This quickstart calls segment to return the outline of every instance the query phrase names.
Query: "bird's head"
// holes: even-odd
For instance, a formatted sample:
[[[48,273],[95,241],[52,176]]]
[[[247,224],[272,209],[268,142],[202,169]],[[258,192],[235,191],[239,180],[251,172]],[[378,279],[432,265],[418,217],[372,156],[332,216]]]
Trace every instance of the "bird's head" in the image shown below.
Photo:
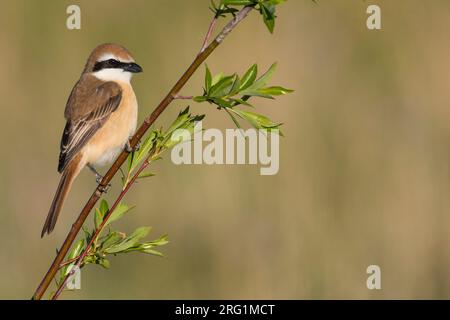
[[[91,73],[96,77],[104,81],[118,81],[129,82],[133,73],[141,73],[143,70],[136,62],[128,50],[120,45],[108,43],[109,44],[103,44],[95,48],[89,57],[85,68],[84,73]]]

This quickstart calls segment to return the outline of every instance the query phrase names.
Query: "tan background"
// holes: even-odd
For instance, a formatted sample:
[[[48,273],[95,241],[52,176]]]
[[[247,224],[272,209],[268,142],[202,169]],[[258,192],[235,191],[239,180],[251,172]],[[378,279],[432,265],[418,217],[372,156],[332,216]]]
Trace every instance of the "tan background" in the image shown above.
[[[110,271],[91,265],[82,273],[82,290],[63,295],[70,298],[450,298],[450,211],[450,62],[450,1],[372,1],[381,5],[383,31],[369,31],[365,26],[367,1],[291,1],[280,7],[275,34],[270,36],[256,13],[247,19],[207,61],[213,71],[242,72],[255,61],[264,69],[277,60],[280,66],[272,82],[296,89],[295,94],[272,101],[257,100],[258,109],[284,124],[285,137],[281,142],[281,168],[277,176],[260,176],[257,166],[174,166],[167,157],[153,168],[157,176],[138,185],[125,200],[138,206],[134,212],[116,226],[127,232],[140,225],[151,225],[153,238],[168,232],[171,242],[164,250],[166,258],[134,254],[112,258]],[[60,135],[64,126],[63,111],[68,95],[91,49],[101,42],[113,41],[127,46],[146,71],[132,80],[140,103],[140,120],[151,111],[195,56],[210,19],[209,1],[125,1],[8,1],[1,0],[0,16],[1,160],[0,173],[0,298],[30,298],[77,214],[96,184],[87,170],[77,180],[54,234],[41,240],[39,234],[59,178],[56,171]],[[224,129],[233,125],[223,114],[207,105],[193,105],[195,112],[207,112],[206,126]],[[82,5],[82,30],[70,31],[65,28],[66,6],[74,3]],[[365,287],[367,265],[378,264],[382,269],[382,291],[370,291]],[[201,94],[203,70],[192,79],[183,94]],[[157,122],[165,126],[185,104],[176,102]],[[118,189],[118,179],[108,198]]]

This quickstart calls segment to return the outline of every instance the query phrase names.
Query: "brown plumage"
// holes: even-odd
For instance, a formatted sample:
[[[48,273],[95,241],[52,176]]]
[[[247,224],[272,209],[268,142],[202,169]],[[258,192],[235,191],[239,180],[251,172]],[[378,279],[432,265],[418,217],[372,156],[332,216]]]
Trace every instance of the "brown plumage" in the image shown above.
[[[42,231],[41,236],[42,238],[46,232],[49,233],[54,229],[57,219],[62,208],[64,202],[67,197],[69,191],[75,178],[78,174],[81,169],[80,162],[81,155],[79,155],[73,159],[62,173],[62,176],[58,185],[58,187],[54,197]]]
[[[112,161],[116,158],[136,128],[137,114],[137,101],[130,83],[131,74],[143,71],[134,61],[131,55],[125,48],[114,44],[105,44],[97,47],[90,55],[80,78],[74,87],[69,97],[65,110],[65,117],[67,121],[61,140],[58,170],[62,176],[47,216],[42,232],[41,237],[53,230],[64,202],[75,178],[86,164],[92,165],[97,164],[101,165]]]
[[[104,82],[89,74],[84,74],[74,88],[69,98],[66,109],[65,114],[67,121],[63,134],[61,142],[58,170],[61,173],[70,161],[81,149],[87,142],[107,120],[111,113],[115,111],[119,105],[122,98],[122,89],[116,82]]]

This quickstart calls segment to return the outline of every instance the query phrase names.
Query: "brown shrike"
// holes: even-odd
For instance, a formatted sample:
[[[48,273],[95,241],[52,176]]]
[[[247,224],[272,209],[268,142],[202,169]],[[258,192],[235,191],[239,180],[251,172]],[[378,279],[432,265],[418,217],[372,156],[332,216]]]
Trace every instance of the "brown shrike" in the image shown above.
[[[132,74],[142,72],[142,68],[136,63],[128,50],[117,44],[104,44],[95,48],[89,57],[80,78],[73,88],[66,105],[65,112],[66,123],[61,140],[58,170],[62,175],[42,231],[41,237],[53,230],[64,202],[75,178],[86,165],[97,174],[97,180],[102,177],[94,170],[94,165],[104,165],[115,160],[125,146],[129,146],[128,141],[136,129],[138,106],[134,91],[130,83]]]

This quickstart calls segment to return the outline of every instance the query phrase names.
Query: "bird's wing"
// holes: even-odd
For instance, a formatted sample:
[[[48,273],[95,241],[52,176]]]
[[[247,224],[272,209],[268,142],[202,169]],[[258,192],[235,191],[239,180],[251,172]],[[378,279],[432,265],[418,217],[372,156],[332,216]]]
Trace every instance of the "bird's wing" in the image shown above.
[[[96,79],[92,76],[81,78],[72,91],[66,107],[65,114],[67,121],[61,141],[58,171],[62,172],[75,155],[83,148],[88,141],[106,121],[109,117],[118,107],[122,98],[122,91],[119,85],[114,82],[103,82]]]

